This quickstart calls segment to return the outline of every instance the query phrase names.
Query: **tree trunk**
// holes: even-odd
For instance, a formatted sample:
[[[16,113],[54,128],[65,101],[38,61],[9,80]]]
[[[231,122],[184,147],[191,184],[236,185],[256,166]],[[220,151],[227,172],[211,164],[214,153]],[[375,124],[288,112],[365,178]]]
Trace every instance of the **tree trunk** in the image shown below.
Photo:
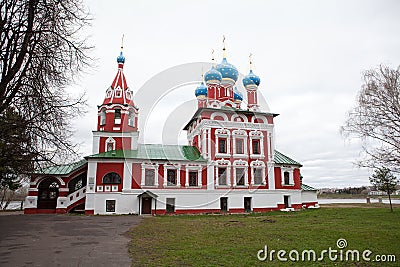
[[[12,191],[10,196],[9,196],[3,209],[6,210],[8,206],[13,199],[14,197],[15,191]]]
[[[0,203],[0,210],[3,210],[3,204],[5,197],[6,191],[6,187],[3,189],[2,196]]]
[[[391,212],[393,212],[393,210],[391,200],[390,193],[388,192],[389,201],[390,205]]]

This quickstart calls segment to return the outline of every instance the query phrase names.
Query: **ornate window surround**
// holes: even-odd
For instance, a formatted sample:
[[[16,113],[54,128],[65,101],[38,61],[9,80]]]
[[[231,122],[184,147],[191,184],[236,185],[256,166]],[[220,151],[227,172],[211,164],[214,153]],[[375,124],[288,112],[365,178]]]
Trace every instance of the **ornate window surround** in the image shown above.
[[[247,187],[248,185],[248,165],[247,161],[241,160],[235,160],[233,163],[233,175],[234,179],[233,185],[236,187]],[[245,169],[244,180],[244,185],[237,185],[236,174],[237,167],[238,168],[243,168]]]
[[[255,160],[257,161],[253,161],[250,163],[251,169],[251,185],[256,186],[265,185],[266,183],[265,167],[265,163],[263,161]],[[255,184],[254,181],[254,170],[256,169],[261,169],[262,171],[262,180],[261,184]]]
[[[229,160],[226,160],[223,159],[215,161],[215,186],[218,187],[230,187],[231,184],[230,177],[231,164]],[[219,177],[218,168],[222,168],[225,167],[226,169],[226,176],[227,184],[225,185],[219,185]]]
[[[282,166],[281,169],[281,185],[284,186],[293,186],[294,184],[294,178],[293,171],[294,173],[294,168],[289,166]],[[285,184],[284,177],[284,173],[287,172],[289,173],[289,184]]]
[[[192,188],[196,186],[189,186],[189,172],[192,171],[197,171],[198,174],[197,179],[197,187],[201,187],[202,185],[202,165],[198,164],[187,164],[185,167],[186,172],[185,183],[185,187],[190,187]]]
[[[263,159],[264,157],[264,136],[262,132],[257,130],[256,130],[249,132],[250,140],[250,158],[253,159]],[[254,140],[256,139],[260,140],[260,154],[253,154],[253,140]]]
[[[159,164],[155,163],[142,163],[141,166],[142,167],[141,172],[141,187],[158,187],[158,170]],[[147,169],[151,169],[155,171],[154,184],[153,186],[145,185],[145,170]]]
[[[108,145],[111,144],[113,145],[113,149],[111,150],[116,150],[116,143],[115,139],[111,138],[113,137],[108,137],[105,142],[105,150],[106,152],[110,150],[108,150]]]
[[[230,146],[231,134],[229,130],[227,129],[216,129],[215,132],[215,139],[216,137],[215,144],[215,149],[216,153],[215,156],[218,157],[224,158],[225,157],[230,157],[230,153],[231,149]],[[226,153],[218,153],[219,149],[219,139],[221,138],[226,138]]]
[[[234,130],[232,131],[233,147],[233,157],[238,158],[248,158],[247,137],[248,139],[247,132],[244,130]],[[236,147],[236,140],[238,139],[242,139],[243,141],[243,154],[237,154]]]
[[[181,165],[179,164],[175,164],[167,163],[163,165],[164,173],[164,181],[163,186],[166,187],[180,187],[181,185],[180,181],[180,177]],[[168,185],[168,170],[176,170],[176,185]]]

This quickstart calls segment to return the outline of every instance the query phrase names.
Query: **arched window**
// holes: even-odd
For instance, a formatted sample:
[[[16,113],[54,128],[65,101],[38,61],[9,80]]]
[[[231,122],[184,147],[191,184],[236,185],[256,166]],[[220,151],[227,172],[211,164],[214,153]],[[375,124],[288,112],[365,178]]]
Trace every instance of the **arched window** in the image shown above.
[[[109,137],[106,141],[106,152],[109,151],[115,150],[115,140],[111,137]]]
[[[134,127],[135,121],[135,115],[134,110],[130,110],[129,113],[128,121],[128,125]]]
[[[118,173],[113,172],[109,172],[111,173],[107,173],[103,178],[102,183],[105,184],[120,184],[121,182],[121,178]]]
[[[100,125],[105,125],[106,123],[106,112],[104,108],[101,112],[100,117]]]
[[[117,124],[121,124],[121,109],[117,108],[114,111],[114,123]]]

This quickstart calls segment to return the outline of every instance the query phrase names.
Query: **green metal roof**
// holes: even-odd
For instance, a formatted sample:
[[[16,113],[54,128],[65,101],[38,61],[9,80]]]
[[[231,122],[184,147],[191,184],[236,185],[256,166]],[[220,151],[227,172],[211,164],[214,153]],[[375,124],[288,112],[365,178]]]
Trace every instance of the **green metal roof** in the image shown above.
[[[43,170],[39,170],[35,172],[38,173],[48,175],[66,175],[83,166],[88,162],[84,159],[70,164],[58,165],[56,165],[45,168]]]
[[[301,167],[302,165],[298,162],[292,159],[287,156],[276,150],[275,149],[275,153],[274,162],[277,164],[296,165],[297,165]]]
[[[196,161],[207,162],[200,154],[197,148],[193,146],[172,145],[150,144],[139,144],[137,150],[122,150],[110,151],[89,156],[86,158],[123,158],[138,159],[161,160],[167,160],[190,161]]]
[[[310,186],[303,184],[301,184],[301,190],[308,191],[316,191],[318,190]]]

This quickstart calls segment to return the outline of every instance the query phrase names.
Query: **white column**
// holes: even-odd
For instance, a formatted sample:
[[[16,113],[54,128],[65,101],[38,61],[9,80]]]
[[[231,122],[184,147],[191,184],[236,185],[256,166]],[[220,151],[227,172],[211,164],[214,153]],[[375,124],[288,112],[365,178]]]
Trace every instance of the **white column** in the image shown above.
[[[274,162],[269,162],[267,163],[268,175],[268,188],[271,189],[275,189],[275,185],[274,172]]]
[[[123,180],[123,191],[130,190],[132,187],[132,162],[128,161],[130,160],[125,159],[124,163]]]

